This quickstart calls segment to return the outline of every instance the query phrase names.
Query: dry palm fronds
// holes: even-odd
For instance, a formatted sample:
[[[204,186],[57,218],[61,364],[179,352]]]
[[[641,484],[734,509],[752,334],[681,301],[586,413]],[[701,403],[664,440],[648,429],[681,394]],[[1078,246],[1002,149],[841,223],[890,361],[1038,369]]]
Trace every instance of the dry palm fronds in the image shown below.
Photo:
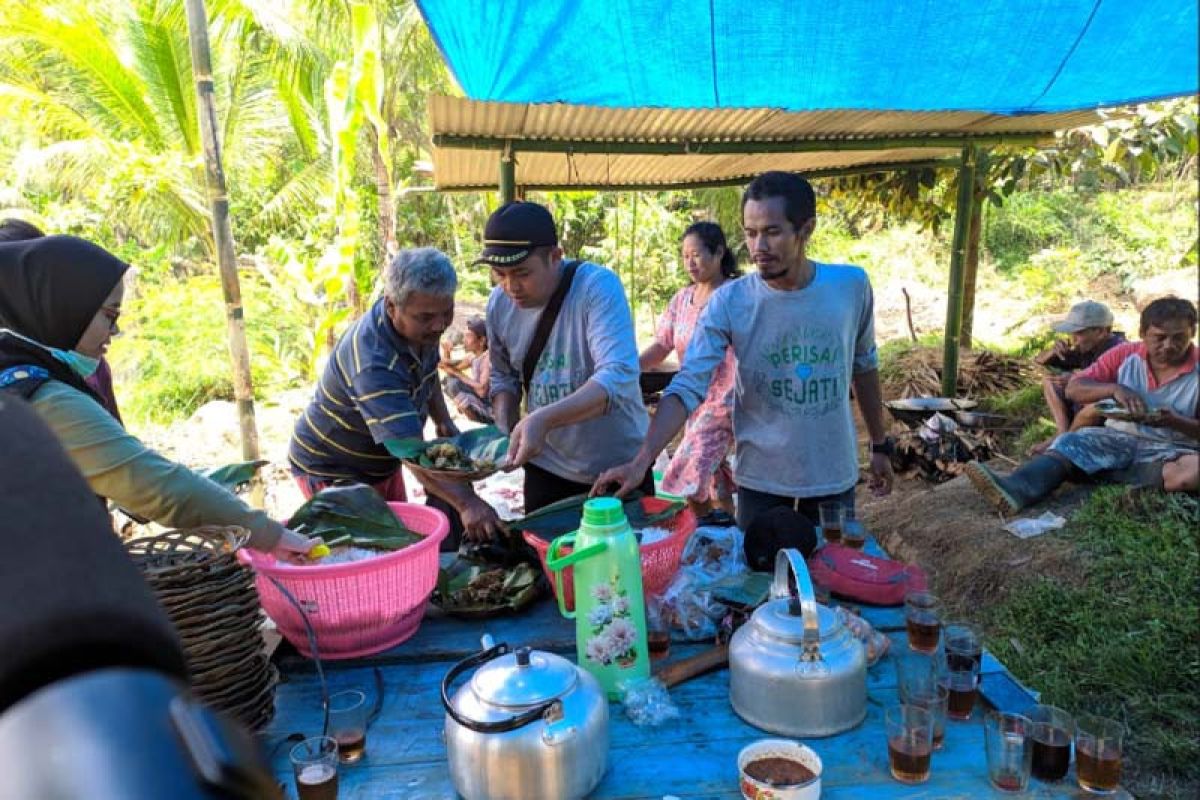
[[[960,355],[958,383],[960,397],[980,398],[1004,393],[1028,384],[1035,375],[1033,367],[1027,360],[986,350],[963,351]],[[912,346],[901,350],[879,367],[884,396],[889,399],[940,395],[943,359],[941,350],[933,347]]]

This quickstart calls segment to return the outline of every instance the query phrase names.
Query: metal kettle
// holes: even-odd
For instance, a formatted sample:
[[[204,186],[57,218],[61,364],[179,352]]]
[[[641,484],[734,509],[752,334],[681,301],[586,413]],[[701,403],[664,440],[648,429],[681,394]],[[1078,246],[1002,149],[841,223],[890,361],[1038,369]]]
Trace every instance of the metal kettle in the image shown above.
[[[793,737],[817,737],[833,735],[858,725],[866,715],[866,656],[863,644],[841,623],[833,609],[817,604],[806,564],[796,549],[783,549],[777,553],[770,600],[755,611],[750,620],[733,634],[729,650],[731,704],[737,714],[749,724],[767,731]],[[797,595],[791,594],[789,572],[794,575]]]
[[[452,782],[459,794],[468,800],[580,800],[592,791],[606,772],[608,749],[608,703],[596,679],[561,656],[524,647],[511,652],[507,644],[493,645],[490,635],[483,637],[483,650],[453,666],[443,679],[441,691],[446,714],[444,733]],[[451,697],[450,688],[459,675],[479,666],[472,678]]]

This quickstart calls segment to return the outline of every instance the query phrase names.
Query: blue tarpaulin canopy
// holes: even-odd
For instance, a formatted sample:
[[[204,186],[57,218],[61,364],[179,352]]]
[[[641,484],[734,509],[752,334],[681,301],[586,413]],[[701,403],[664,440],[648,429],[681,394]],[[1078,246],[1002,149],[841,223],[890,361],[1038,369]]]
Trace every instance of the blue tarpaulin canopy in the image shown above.
[[[419,0],[418,4],[462,89],[471,99],[526,103],[560,102],[614,107],[929,110],[964,110],[1019,114],[1095,108],[1196,92],[1197,86],[1197,5],[1195,0],[552,0]]]
[[[416,0],[466,98],[430,97],[436,183],[442,189],[482,189],[499,182],[504,197],[523,188],[662,188],[740,182],[771,168],[813,175],[927,164],[960,167],[944,343],[943,394],[955,395],[968,220],[979,201],[973,190],[978,146],[1044,142],[1056,131],[1099,121],[1099,109],[1198,92],[1197,0]]]
[[[809,171],[943,158],[956,152],[965,137],[1049,133],[1096,121],[1096,108],[1197,92],[1197,6],[1195,0],[841,0],[822,2],[763,0],[417,0],[433,35],[467,97],[431,100],[437,183],[441,188],[479,188],[496,183],[496,152],[509,147],[521,154],[517,182],[530,188],[666,186],[737,180],[768,167]],[[828,147],[787,146],[807,141]],[[853,148],[833,146],[838,142],[857,141]]]

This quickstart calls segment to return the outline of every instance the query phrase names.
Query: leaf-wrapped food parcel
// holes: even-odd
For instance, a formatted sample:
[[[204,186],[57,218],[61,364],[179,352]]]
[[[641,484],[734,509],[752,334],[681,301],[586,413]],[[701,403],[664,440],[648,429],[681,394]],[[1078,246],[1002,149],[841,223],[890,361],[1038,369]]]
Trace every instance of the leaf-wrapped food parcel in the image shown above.
[[[470,430],[453,437],[436,439],[428,442],[418,438],[385,441],[384,445],[390,453],[412,467],[429,472],[439,477],[462,481],[482,479],[495,472],[506,455],[509,441],[507,436],[493,425]]]
[[[376,491],[368,486],[359,484],[326,488],[316,493],[294,513],[288,523],[290,528],[306,535],[319,538],[331,545],[349,542],[357,546],[385,550],[398,550],[421,540],[421,536],[408,529]]]

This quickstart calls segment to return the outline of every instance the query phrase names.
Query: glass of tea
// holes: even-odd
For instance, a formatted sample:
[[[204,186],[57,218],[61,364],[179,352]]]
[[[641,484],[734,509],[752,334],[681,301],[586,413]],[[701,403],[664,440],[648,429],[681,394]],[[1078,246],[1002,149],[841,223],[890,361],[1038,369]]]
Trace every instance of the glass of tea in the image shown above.
[[[896,673],[898,694],[902,703],[909,703],[909,695],[914,692],[926,690],[932,685],[939,684],[944,677],[946,664],[940,653],[925,653],[906,650],[895,653],[893,657]]]
[[[1036,705],[1026,713],[1033,725],[1032,731],[1033,749],[1032,775],[1042,781],[1051,782],[1061,780],[1067,773],[1070,763],[1072,738],[1074,730],[1074,721],[1066,711],[1050,705]]]
[[[866,532],[864,524],[857,516],[856,509],[845,505],[842,514],[842,544],[859,550],[864,547],[866,539]]]
[[[338,791],[338,749],[336,741],[330,736],[308,738],[295,745],[290,752],[290,759],[293,766],[295,782],[299,800],[336,800]]]
[[[943,747],[948,706],[949,690],[943,683],[922,683],[919,687],[912,688],[903,702],[930,711],[933,726],[932,743],[934,750],[939,750]]]
[[[1115,720],[1093,715],[1082,715],[1075,722],[1075,753],[1077,782],[1082,789],[1095,794],[1110,794],[1116,791],[1119,785],[1121,770],[1122,742],[1124,733],[1123,726]]]
[[[823,536],[826,542],[840,542],[842,538],[842,529],[844,505],[838,501],[827,501],[819,504],[818,508],[819,516],[819,522]]]
[[[961,669],[954,669],[947,665],[942,682],[948,689],[947,717],[952,720],[961,721],[969,720],[978,695],[979,673],[979,666],[973,663],[969,666]]]
[[[664,659],[669,653],[671,637],[669,623],[661,597],[656,595],[646,598],[647,649],[652,660]]]
[[[885,712],[885,720],[890,770],[893,777],[900,782],[910,784],[922,783],[929,778],[931,755],[933,748],[932,740],[934,727],[931,713],[926,709],[907,704],[902,704],[888,708]]]
[[[981,665],[983,644],[982,630],[977,626],[964,620],[947,621],[942,628],[942,638],[948,664],[962,669],[967,659]]]
[[[1033,726],[1029,718],[1019,714],[990,711],[985,718],[985,733],[986,753],[989,777],[994,786],[1002,791],[1015,792],[1024,791],[1028,785],[1033,754],[1031,733]]]
[[[940,637],[941,621],[940,603],[937,597],[925,589],[907,592],[905,599],[906,625],[909,647],[919,652],[931,653],[937,651]]]
[[[346,690],[331,694],[329,698],[329,723],[328,727],[329,735],[336,741],[339,757],[342,763],[349,764],[359,762],[366,752],[367,706],[365,693],[358,690]]]

